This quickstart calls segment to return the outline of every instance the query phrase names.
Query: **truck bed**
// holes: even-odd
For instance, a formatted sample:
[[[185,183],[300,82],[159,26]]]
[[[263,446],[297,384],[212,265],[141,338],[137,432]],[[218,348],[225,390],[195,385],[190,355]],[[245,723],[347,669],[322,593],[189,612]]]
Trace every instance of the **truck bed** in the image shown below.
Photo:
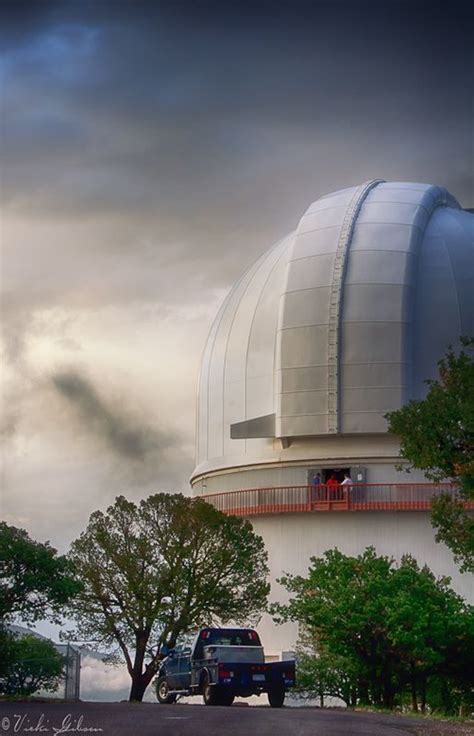
[[[273,685],[282,685],[289,688],[294,684],[295,674],[295,664],[294,660],[260,663],[252,662],[236,661],[235,652],[233,661],[224,662],[219,658],[199,660],[192,663],[191,682],[194,686],[198,686],[203,666],[211,672],[212,681],[233,689],[236,694],[248,694],[266,691]]]
[[[204,660],[216,659],[221,663],[248,663],[263,664],[265,661],[263,647],[257,646],[242,646],[210,645],[204,647]]]

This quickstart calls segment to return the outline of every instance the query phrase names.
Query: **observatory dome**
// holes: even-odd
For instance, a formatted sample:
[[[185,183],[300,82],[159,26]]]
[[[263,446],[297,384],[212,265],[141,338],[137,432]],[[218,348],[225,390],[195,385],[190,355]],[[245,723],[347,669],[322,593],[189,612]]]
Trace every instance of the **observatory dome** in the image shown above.
[[[474,216],[463,209],[445,188],[426,184],[375,180],[324,196],[310,205],[294,231],[263,254],[239,279],[224,302],[211,329],[203,356],[198,396],[196,468],[192,477],[195,484],[206,474],[299,458],[314,457],[314,450],[332,439],[386,437],[386,413],[424,394],[424,380],[435,376],[437,363],[450,344],[456,344],[461,335],[474,335]]]

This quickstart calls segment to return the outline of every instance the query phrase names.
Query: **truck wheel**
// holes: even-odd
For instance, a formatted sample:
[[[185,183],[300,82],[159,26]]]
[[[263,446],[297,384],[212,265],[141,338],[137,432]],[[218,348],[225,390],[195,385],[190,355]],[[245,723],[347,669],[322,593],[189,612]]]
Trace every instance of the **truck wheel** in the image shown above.
[[[282,688],[274,688],[268,691],[268,698],[270,706],[274,708],[283,706],[285,698],[285,690]]]
[[[233,703],[235,697],[234,693],[230,692],[223,691],[220,696],[220,704],[224,706],[231,706]]]
[[[218,705],[220,704],[220,701],[218,687],[211,685],[209,677],[207,673],[203,675],[202,687],[202,691],[204,704],[209,706]]]
[[[176,695],[169,692],[169,688],[166,676],[161,676],[163,677],[158,678],[156,685],[156,690],[157,698],[160,704],[173,704],[176,700]]]

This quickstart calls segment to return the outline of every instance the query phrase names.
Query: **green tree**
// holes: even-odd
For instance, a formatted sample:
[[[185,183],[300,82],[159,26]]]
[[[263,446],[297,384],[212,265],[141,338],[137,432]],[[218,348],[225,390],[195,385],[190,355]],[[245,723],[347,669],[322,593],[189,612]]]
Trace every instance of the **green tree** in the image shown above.
[[[0,684],[9,671],[11,662],[15,661],[15,636],[9,630],[2,626],[0,626]],[[1,685],[0,690],[1,692]]]
[[[462,338],[464,348],[458,354],[450,348],[446,355],[439,363],[439,379],[426,381],[429,388],[425,399],[411,401],[400,409],[387,414],[389,430],[400,438],[400,456],[406,461],[408,470],[414,468],[422,470],[428,478],[438,481],[448,478],[460,484],[460,499],[453,499],[445,493],[433,501],[432,524],[437,529],[436,540],[446,544],[453,552],[457,562],[461,563],[461,570],[474,572],[474,517],[465,508],[463,501],[474,499],[474,338]]]
[[[436,541],[445,543],[451,550],[456,561],[460,566],[461,572],[474,573],[474,518],[471,511],[466,510],[462,496],[468,500],[473,500],[474,496],[471,490],[465,490],[461,495],[460,499],[450,497],[448,494],[442,494],[437,498],[433,500],[432,509],[432,524],[436,531]]]
[[[302,626],[296,651],[297,659],[297,677],[295,689],[299,696],[308,699],[318,698],[320,707],[324,707],[325,698],[332,697],[341,699],[348,706],[356,705],[356,691],[354,685],[354,674],[351,661],[329,651],[316,632],[311,627]]]
[[[474,679],[471,675],[474,665],[474,608],[470,607],[449,587],[450,579],[445,577],[437,579],[427,567],[420,568],[414,558],[407,554],[398,568],[393,568],[391,574],[391,588],[393,592],[387,606],[387,635],[399,657],[401,666],[400,685],[408,684],[412,703],[412,709],[425,711],[429,684],[438,677],[445,680],[451,691],[456,688],[465,691],[474,685]]]
[[[308,577],[286,576],[280,581],[294,597],[285,605],[273,605],[272,611],[277,621],[295,620],[310,629],[318,645],[315,653],[328,662],[332,654],[338,667],[342,665],[351,682],[346,691],[353,703],[355,690],[358,703],[368,703],[391,708],[405,691],[411,694],[413,708],[425,707],[430,680],[438,676],[449,676],[462,689],[472,686],[468,673],[474,671],[474,609],[448,587],[449,579],[436,579],[427,567],[420,569],[413,557],[405,556],[397,568],[391,558],[376,555],[375,550],[370,547],[357,557],[346,556],[337,550],[328,550],[322,558],[312,558]],[[456,664],[460,655],[463,659],[463,670]],[[345,682],[339,673],[339,683]]]
[[[64,663],[63,657],[49,640],[40,638],[31,634],[17,636],[3,629],[0,633],[0,651],[2,664],[0,668],[0,692],[10,695],[23,696],[31,695],[39,690],[54,692],[57,688],[62,678]]]
[[[24,621],[31,622],[47,616],[57,621],[66,602],[78,592],[81,586],[74,577],[70,562],[63,556],[58,556],[56,550],[47,543],[43,544],[32,540],[26,531],[0,521],[0,625],[19,617]]]
[[[267,556],[262,539],[254,533],[249,522],[236,517],[228,517],[200,499],[162,493],[148,497],[138,505],[120,496],[105,513],[98,511],[93,513],[83,534],[72,544],[70,558],[85,586],[72,610],[81,638],[109,645],[116,644],[124,657],[131,680],[130,700],[142,701],[145,690],[158,669],[160,645],[173,646],[180,635],[201,624],[250,621],[258,618],[265,607],[269,589],[267,582]]]

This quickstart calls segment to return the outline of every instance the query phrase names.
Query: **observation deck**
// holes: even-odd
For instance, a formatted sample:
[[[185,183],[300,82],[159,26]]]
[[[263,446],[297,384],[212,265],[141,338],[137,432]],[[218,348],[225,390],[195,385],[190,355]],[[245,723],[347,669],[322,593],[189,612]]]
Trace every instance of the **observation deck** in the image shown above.
[[[350,486],[296,486],[249,489],[207,494],[200,497],[227,515],[245,516],[285,513],[300,513],[378,511],[427,511],[431,509],[433,499],[443,494],[447,494],[454,498],[459,498],[459,487],[451,483],[403,483],[399,484],[354,484]],[[465,508],[474,510],[474,501],[464,501]]]

